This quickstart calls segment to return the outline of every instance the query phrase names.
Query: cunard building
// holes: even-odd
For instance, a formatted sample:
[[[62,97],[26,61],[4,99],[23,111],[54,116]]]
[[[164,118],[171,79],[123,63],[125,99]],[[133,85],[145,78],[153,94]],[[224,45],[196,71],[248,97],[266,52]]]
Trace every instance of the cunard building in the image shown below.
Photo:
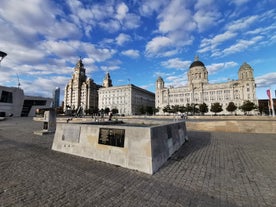
[[[73,110],[77,110],[80,106],[85,110],[90,109],[97,109],[98,107],[98,90],[101,86],[96,84],[93,80],[87,77],[85,73],[86,71],[83,64],[81,58],[77,63],[74,69],[74,72],[72,78],[66,86],[65,88],[64,101],[64,111],[65,111],[69,108]]]
[[[194,62],[190,65],[188,73],[188,82],[187,86],[183,87],[171,87],[169,88],[165,87],[165,83],[161,76],[157,78],[156,84],[155,107],[160,109],[161,114],[162,113],[162,109],[168,105],[179,105],[186,106],[186,104],[199,104],[206,103],[210,111],[211,103],[219,102],[223,107],[223,112],[220,113],[228,114],[226,108],[230,102],[234,102],[237,107],[241,106],[244,101],[248,100],[257,104],[256,91],[256,87],[253,73],[253,69],[247,63],[243,63],[239,69],[238,74],[238,80],[234,80],[222,83],[214,84],[210,84],[208,81],[208,71],[203,63],[196,57]],[[242,113],[241,111],[237,110],[236,113]]]
[[[113,86],[111,78],[109,73],[107,73],[103,81],[103,87],[98,90],[99,98],[99,109],[103,109],[108,108],[111,110],[113,109],[117,109],[119,114],[132,115],[137,115],[141,114],[141,107],[150,107],[154,108],[155,104],[155,94],[142,88],[136,86],[132,84],[125,85],[119,86]]]

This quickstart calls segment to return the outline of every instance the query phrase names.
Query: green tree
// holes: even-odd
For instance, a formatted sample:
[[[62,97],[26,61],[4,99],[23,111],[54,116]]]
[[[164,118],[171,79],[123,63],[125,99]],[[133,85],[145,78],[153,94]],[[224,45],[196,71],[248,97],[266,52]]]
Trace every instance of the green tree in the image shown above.
[[[252,110],[257,108],[257,105],[256,107],[255,103],[252,102],[248,100],[246,101],[245,102],[244,100],[243,105],[242,105],[238,108],[240,109],[245,113],[252,111]]]
[[[169,105],[168,105],[164,107],[163,110],[164,113],[170,113],[171,111],[171,109]]]
[[[179,108],[179,112],[183,113],[186,112],[186,107],[184,106],[180,106]]]
[[[203,104],[199,104],[199,110],[202,114],[203,116],[205,112],[206,114],[208,111],[208,105],[205,103],[201,103]]]
[[[118,114],[118,112],[119,112],[117,108],[114,108],[111,110],[112,114]]]
[[[177,113],[179,110],[179,105],[173,105],[171,108],[171,112],[173,113]]]
[[[193,104],[191,104],[193,116],[195,113],[199,113],[199,111],[198,104],[191,103]]]
[[[104,113],[107,114],[111,111],[110,110],[108,107],[104,109]]]
[[[211,103],[211,107],[210,111],[215,113],[215,115],[220,112],[223,111],[222,106],[220,103],[216,102],[212,104]]]
[[[233,103],[235,102],[229,102],[228,106],[226,108],[227,111],[230,112],[231,112],[231,115],[235,110],[236,112],[237,106]]]
[[[188,102],[186,105],[186,112],[188,113],[192,113],[193,112],[193,108]]]

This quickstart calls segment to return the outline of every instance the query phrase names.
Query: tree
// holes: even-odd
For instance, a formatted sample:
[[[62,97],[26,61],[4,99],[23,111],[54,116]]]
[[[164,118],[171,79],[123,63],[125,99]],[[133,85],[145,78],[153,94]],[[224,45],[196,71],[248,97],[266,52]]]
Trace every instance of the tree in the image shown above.
[[[210,111],[215,113],[215,115],[220,112],[223,111],[222,106],[220,103],[216,102],[212,104],[211,103],[211,107]]]
[[[205,115],[203,114],[208,112],[208,105],[205,103],[201,103],[203,104],[199,104],[199,110],[203,115]]]
[[[163,112],[166,113],[166,112],[169,113],[171,112],[171,109],[169,105],[168,105],[163,108]]]
[[[183,113],[186,112],[186,107],[184,106],[180,106],[179,108],[179,112]]]
[[[197,106],[199,105],[197,104],[192,103],[191,105],[192,109],[193,115],[196,113],[199,113],[199,108]]]
[[[179,105],[173,105],[171,108],[171,112],[176,113],[179,111]]]
[[[189,112],[192,113],[193,112],[193,108],[188,102],[186,105],[186,110],[188,114]]]
[[[227,111],[230,112],[231,112],[231,115],[235,110],[236,112],[237,106],[233,103],[235,102],[229,102],[228,106],[226,108]]]
[[[104,113],[107,114],[111,111],[110,110],[108,107],[104,109]]]
[[[245,113],[252,111],[252,110],[257,108],[257,105],[256,107],[255,103],[252,102],[248,100],[246,101],[245,102],[244,100],[243,105],[242,104],[239,108]]]
[[[111,110],[112,114],[118,114],[118,112],[119,112],[117,108],[114,108]]]

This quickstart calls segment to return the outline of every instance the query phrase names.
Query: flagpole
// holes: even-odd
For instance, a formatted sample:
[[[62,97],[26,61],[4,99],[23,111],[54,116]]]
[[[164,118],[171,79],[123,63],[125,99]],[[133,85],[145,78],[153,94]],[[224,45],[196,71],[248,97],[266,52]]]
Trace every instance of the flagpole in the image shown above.
[[[271,93],[270,99],[271,103],[272,114],[273,118],[275,116],[274,105],[272,95]]]
[[[268,101],[268,113],[269,111],[268,115],[271,116],[272,114],[271,113],[270,100],[269,98]]]

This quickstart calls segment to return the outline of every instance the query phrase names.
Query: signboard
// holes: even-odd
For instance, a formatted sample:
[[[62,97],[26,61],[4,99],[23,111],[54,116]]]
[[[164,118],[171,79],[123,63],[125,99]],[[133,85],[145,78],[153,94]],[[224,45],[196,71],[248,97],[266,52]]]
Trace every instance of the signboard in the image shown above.
[[[115,146],[120,147],[124,147],[125,129],[106,128],[100,128],[99,132],[99,136],[98,143],[101,144]]]

